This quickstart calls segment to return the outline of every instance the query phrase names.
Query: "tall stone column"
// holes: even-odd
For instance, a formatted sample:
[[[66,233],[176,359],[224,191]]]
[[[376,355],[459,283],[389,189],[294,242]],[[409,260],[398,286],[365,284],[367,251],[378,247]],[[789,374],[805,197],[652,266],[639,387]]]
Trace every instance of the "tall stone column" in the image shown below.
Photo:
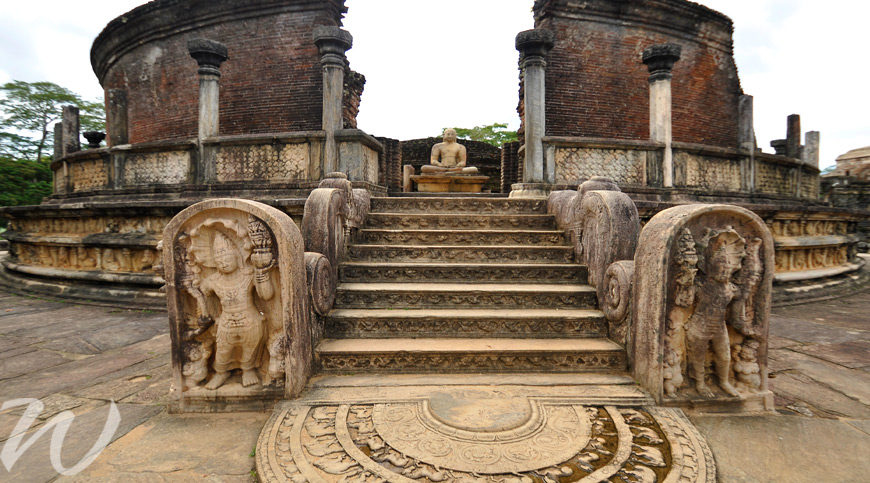
[[[191,56],[197,61],[200,84],[199,95],[199,123],[198,138],[200,145],[200,158],[197,173],[198,181],[206,183],[214,182],[217,177],[213,158],[204,150],[202,141],[207,138],[217,136],[219,132],[219,80],[221,75],[220,68],[221,64],[228,59],[228,49],[224,44],[211,40],[201,38],[188,40],[188,50]]]
[[[741,151],[746,153],[742,163],[742,186],[744,190],[751,192],[755,190],[755,156],[756,142],[754,128],[754,98],[750,95],[740,95],[738,103],[738,146]]]
[[[66,156],[81,150],[80,135],[80,121],[79,108],[71,105],[67,105],[62,108],[62,129],[61,131],[62,135],[61,152],[62,156]]]
[[[127,144],[129,143],[128,120],[128,104],[127,91],[123,89],[108,89],[108,109],[107,113],[108,129],[108,145],[112,147]]]
[[[672,68],[681,55],[681,47],[675,44],[666,43],[651,46],[643,51],[642,62],[647,65],[649,70],[650,96],[650,140],[664,143],[665,147],[662,166],[664,187],[674,187],[674,172],[672,148],[672,105],[671,90]]]
[[[522,184],[553,184],[555,180],[555,166],[546,166],[542,139],[546,133],[546,93],[545,89],[546,55],[554,47],[555,33],[546,29],[534,29],[521,32],[517,35],[515,45],[517,50],[521,53],[520,60],[524,89],[524,118],[525,142]]]
[[[786,155],[787,156],[793,158],[801,158],[801,126],[800,115],[796,114],[792,114],[787,117]]]
[[[809,131],[805,133],[805,144],[801,153],[803,162],[808,165],[818,168],[820,159],[819,155],[820,143],[820,132],[816,131]]]
[[[343,129],[343,89],[345,73],[347,62],[345,54],[352,46],[353,39],[350,33],[337,27],[331,26],[321,26],[314,29],[315,43],[319,50],[323,72],[323,91],[322,128],[326,133],[326,140],[323,173],[339,171],[339,162],[338,149],[335,139],[335,131]]]

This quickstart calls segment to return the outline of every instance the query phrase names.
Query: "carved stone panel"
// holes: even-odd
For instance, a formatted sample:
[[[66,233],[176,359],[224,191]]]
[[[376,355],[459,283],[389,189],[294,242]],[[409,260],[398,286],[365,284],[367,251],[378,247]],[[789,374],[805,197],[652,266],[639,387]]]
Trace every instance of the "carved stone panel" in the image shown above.
[[[177,408],[183,410],[216,410],[230,408],[256,408],[258,402],[295,396],[303,387],[311,370],[312,350],[310,336],[306,272],[301,234],[291,219],[284,213],[257,202],[235,199],[217,199],[197,203],[178,214],[165,229],[163,246],[167,299],[173,348],[173,367],[179,399]]]
[[[580,243],[576,248],[580,259],[589,269],[589,283],[596,288],[600,301],[604,298],[606,287],[604,283],[606,272],[611,263],[621,260],[630,260],[634,254],[640,228],[638,212],[634,203],[626,194],[618,191],[590,191],[583,194],[579,214],[579,228],[577,236]]]
[[[773,238],[764,223],[754,214],[742,208],[726,205],[686,205],[665,210],[651,219],[641,234],[635,259],[633,318],[629,354],[634,377],[661,402],[676,404],[710,404],[739,409],[754,410],[772,407],[772,396],[767,387],[767,360],[768,322],[774,266]]]
[[[520,483],[570,481],[585,483],[608,481],[641,482],[686,482],[709,483],[715,481],[716,468],[712,453],[703,438],[679,410],[670,408],[597,406],[584,405],[577,401],[560,399],[559,402],[531,400],[524,407],[512,405],[510,400],[490,400],[488,408],[470,404],[451,414],[425,400],[398,402],[307,406],[285,403],[277,409],[261,433],[256,450],[258,476],[264,482],[453,482]]]

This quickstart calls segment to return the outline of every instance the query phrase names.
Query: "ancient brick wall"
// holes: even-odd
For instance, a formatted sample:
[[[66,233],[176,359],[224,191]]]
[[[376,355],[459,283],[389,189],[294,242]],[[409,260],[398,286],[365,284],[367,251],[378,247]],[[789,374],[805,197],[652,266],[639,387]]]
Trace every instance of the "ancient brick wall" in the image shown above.
[[[380,156],[379,164],[380,164],[378,185],[386,186],[390,193],[402,191],[402,150],[399,141],[394,139],[382,137],[375,138],[383,145],[384,151]]]
[[[351,70],[347,69],[344,81],[343,92],[343,107],[342,112],[344,128],[349,129],[357,129],[357,117],[366,80],[364,75]]]
[[[170,139],[195,137],[198,129],[198,84],[197,63],[188,53],[186,42],[192,38],[208,38],[228,45],[229,59],[221,65],[220,94],[220,135],[227,135],[316,130],[320,130],[322,114],[322,74],[318,50],[313,41],[313,28],[319,25],[340,25],[344,0],[255,0],[243,2],[228,0],[160,0],[142,6],[110,23],[97,39],[92,50],[92,64],[104,89],[125,89],[128,95],[129,115],[129,142],[134,143]],[[351,75],[350,101],[344,112],[354,125],[362,86],[361,79]]]
[[[595,137],[642,140],[649,138],[649,99],[648,70],[641,60],[642,51],[651,45],[669,42],[682,45],[682,58],[673,69],[672,93],[673,103],[673,141],[736,148],[738,99],[742,93],[732,52],[732,21],[723,15],[685,0],[583,0],[536,0],[534,8],[537,28],[546,28],[555,32],[555,46],[547,58],[546,89],[547,135]]]
[[[511,190],[511,185],[519,182],[520,172],[520,161],[518,153],[521,144],[518,140],[517,142],[504,143],[502,150],[501,165],[501,191],[508,194]]]

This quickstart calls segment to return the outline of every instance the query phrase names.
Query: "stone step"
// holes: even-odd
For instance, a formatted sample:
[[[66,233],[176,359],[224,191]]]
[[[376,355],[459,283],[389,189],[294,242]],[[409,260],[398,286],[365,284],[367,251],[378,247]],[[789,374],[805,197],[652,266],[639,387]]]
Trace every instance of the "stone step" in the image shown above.
[[[494,214],[490,215],[472,214],[412,214],[392,212],[388,213],[370,213],[367,218],[366,228],[405,229],[512,229],[551,230],[556,229],[555,219],[552,215],[540,214]]]
[[[573,262],[573,248],[569,246],[559,247],[547,247],[512,245],[496,246],[463,246],[447,245],[425,246],[383,245],[350,245],[348,252],[348,259],[352,261],[379,262],[432,262],[455,263],[555,263],[564,264]]]
[[[385,198],[372,198],[371,211],[375,213],[436,213],[455,214],[459,213],[476,214],[494,214],[498,215],[511,214],[547,214],[547,203],[545,199],[482,198],[474,197],[467,198],[447,197],[440,198],[430,197],[406,198],[387,197]]]
[[[346,262],[340,265],[340,279],[345,282],[480,282],[521,283],[568,283],[573,284],[585,282],[588,276],[587,268],[583,265],[575,264],[460,264],[430,263],[380,263]]]
[[[504,338],[585,338],[606,336],[607,325],[602,312],[595,310],[527,309],[507,311],[503,309],[388,309],[335,309],[327,316],[325,323],[327,338],[371,338],[434,337],[475,338],[487,337]]]
[[[515,245],[551,246],[567,246],[566,234],[562,231],[550,230],[431,230],[405,229],[399,230],[391,229],[363,229],[361,233],[360,243],[365,244],[400,245],[467,245],[478,246]]]
[[[469,308],[496,308],[504,310],[512,309],[541,308],[547,309],[562,308],[597,309],[595,289],[588,285],[546,284],[420,283],[342,283],[338,286],[335,308],[396,309],[448,308],[452,309]]]
[[[317,357],[321,370],[327,373],[359,373],[360,371],[394,373],[537,372],[551,373],[624,371],[626,367],[626,354],[621,346],[605,339],[515,339],[395,338],[391,339],[325,339],[317,347]]]

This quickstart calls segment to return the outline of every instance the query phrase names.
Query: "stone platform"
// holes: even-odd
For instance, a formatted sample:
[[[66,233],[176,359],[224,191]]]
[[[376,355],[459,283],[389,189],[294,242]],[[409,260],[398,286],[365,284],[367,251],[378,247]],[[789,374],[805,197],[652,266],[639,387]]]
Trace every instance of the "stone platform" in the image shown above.
[[[40,437],[9,470],[0,465],[0,481],[68,481],[95,482],[134,481],[194,481],[247,483],[258,480],[255,461],[263,455],[254,448],[271,413],[170,414],[165,410],[171,398],[170,344],[165,313],[122,310],[28,298],[0,292],[0,402],[25,397],[39,398],[47,407],[25,435],[30,438],[61,410],[70,410],[76,417],[64,441],[62,460],[69,468],[91,448],[105,422],[110,398],[118,407],[122,420],[108,447],[79,475],[60,478],[48,459],[52,431]],[[843,298],[774,310],[771,319],[770,359],[776,412],[746,416],[688,413],[688,417],[709,445],[716,463],[718,482],[863,482],[870,471],[870,373],[870,324],[866,315],[870,302],[870,292],[866,291]],[[641,428],[650,427],[656,434],[677,417],[665,419],[644,409],[650,402],[627,381],[607,374],[555,375],[501,374],[495,382],[481,375],[400,375],[319,376],[312,379],[295,408],[337,407],[348,404],[348,419],[356,417],[352,407],[428,401],[431,412],[452,424],[468,418],[470,403],[480,397],[489,411],[471,419],[475,430],[516,424],[529,414],[532,400],[547,407],[579,401],[584,408],[598,408],[598,419],[609,416],[608,407],[616,408],[642,448],[659,449],[665,457],[673,452],[639,437]],[[0,444],[5,444],[23,411],[20,406],[0,412]],[[655,417],[656,423],[645,427],[624,418],[628,408]],[[334,455],[340,464],[359,467],[338,444]],[[605,428],[608,445],[618,440],[618,432]],[[367,427],[346,425],[352,435]],[[616,457],[598,452],[600,460],[612,461]],[[283,405],[274,416],[275,422],[289,406]],[[662,468],[644,465],[660,475]],[[575,476],[584,474],[574,465]]]
[[[489,176],[481,176],[457,174],[447,174],[443,175],[433,174],[426,174],[422,175],[414,175],[410,176],[411,180],[416,183],[418,192],[457,192],[480,193],[484,184],[488,181]]]

